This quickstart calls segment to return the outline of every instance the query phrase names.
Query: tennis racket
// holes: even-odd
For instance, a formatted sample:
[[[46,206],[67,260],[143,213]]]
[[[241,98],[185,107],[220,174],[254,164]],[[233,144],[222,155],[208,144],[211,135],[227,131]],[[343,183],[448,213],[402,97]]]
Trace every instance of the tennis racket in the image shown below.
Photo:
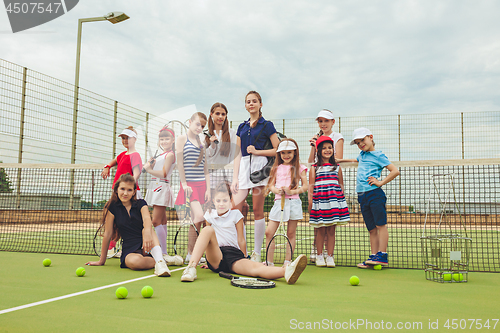
[[[96,255],[100,257],[101,253],[102,241],[102,236],[101,234],[102,224],[97,230],[94,236],[93,241],[93,248]],[[119,258],[121,256],[122,240],[121,238],[120,240],[116,242],[116,244],[114,248],[110,250],[108,250],[107,259],[109,259],[115,257]]]
[[[180,224],[176,232],[173,245],[175,256],[179,256],[184,259],[188,253],[188,248],[189,240],[191,239],[193,244],[194,244],[199,233],[195,225],[192,221],[191,216],[191,210],[189,198],[186,198],[185,210],[185,214],[183,219]]]
[[[240,277],[234,276],[230,274],[222,272],[219,272],[219,276],[227,279],[231,280],[231,285],[236,287],[252,289],[268,289],[273,288],[276,286],[275,282],[261,279],[254,278]]]
[[[287,236],[283,224],[284,211],[285,201],[285,193],[281,197],[281,216],[279,225],[271,241],[267,244],[266,253],[266,265],[271,266],[275,264],[284,264],[286,260],[291,262],[293,256],[293,252],[290,240]]]

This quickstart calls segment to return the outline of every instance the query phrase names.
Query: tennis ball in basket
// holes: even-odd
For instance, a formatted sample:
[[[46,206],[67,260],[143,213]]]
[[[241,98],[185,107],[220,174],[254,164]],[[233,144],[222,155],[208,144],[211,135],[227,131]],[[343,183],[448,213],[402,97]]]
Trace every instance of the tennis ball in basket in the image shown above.
[[[381,270],[382,269],[382,265],[374,265],[373,269],[374,267],[374,270]]]
[[[118,287],[115,293],[117,298],[122,299],[126,298],[128,295],[128,290],[124,287]]]
[[[464,278],[462,273],[456,273],[454,274],[453,275],[453,279],[456,281],[463,281]]]
[[[452,275],[451,273],[446,273],[444,274],[443,275],[443,280],[446,281],[451,281]]]
[[[144,286],[141,291],[141,293],[144,298],[148,298],[152,297],[153,293],[153,288],[150,286]]]
[[[84,268],[83,267],[79,267],[78,269],[77,267],[76,274],[77,276],[82,277],[84,276],[86,272]]]
[[[358,277],[356,276],[351,276],[349,280],[349,281],[352,286],[356,286],[359,285],[360,281]]]
[[[44,259],[42,263],[43,263],[43,266],[47,267],[51,265],[51,260],[49,258],[45,258],[47,259]]]

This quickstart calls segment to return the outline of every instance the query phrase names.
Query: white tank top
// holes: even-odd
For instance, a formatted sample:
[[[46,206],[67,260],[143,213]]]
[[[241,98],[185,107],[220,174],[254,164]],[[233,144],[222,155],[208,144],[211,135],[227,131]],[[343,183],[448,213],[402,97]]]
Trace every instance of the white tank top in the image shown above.
[[[153,168],[153,170],[162,170],[165,163],[166,158],[168,154],[172,152],[173,151],[168,151],[163,153],[156,158],[156,162]],[[166,176],[165,178],[161,178],[160,181],[165,181],[170,182],[172,173],[175,167],[175,161],[167,171]],[[151,180],[155,180],[158,178],[153,176]]]

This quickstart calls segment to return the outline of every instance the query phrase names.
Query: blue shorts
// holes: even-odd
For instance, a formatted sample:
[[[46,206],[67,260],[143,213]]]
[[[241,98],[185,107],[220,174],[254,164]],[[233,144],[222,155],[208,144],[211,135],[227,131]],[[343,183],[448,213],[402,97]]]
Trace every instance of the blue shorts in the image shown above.
[[[377,226],[382,226],[387,224],[386,201],[386,196],[384,192],[380,187],[376,189],[358,194],[358,201],[360,205],[362,215],[366,226],[369,231],[373,229]]]

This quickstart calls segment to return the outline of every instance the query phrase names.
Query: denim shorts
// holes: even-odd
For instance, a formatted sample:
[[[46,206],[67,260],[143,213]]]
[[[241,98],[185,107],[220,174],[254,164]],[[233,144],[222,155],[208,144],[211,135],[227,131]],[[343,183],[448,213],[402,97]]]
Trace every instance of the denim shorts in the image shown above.
[[[377,226],[382,226],[387,224],[386,201],[386,196],[384,192],[381,188],[378,188],[373,190],[361,193],[358,193],[358,201],[360,205],[362,215],[366,226],[369,231],[373,229]]]

